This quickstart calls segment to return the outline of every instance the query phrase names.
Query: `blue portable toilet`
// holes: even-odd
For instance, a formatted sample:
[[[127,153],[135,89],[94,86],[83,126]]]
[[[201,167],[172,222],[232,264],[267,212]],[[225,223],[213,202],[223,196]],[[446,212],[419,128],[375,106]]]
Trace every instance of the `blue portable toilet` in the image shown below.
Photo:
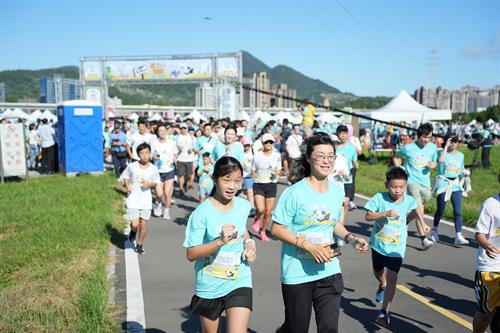
[[[99,103],[83,100],[65,101],[57,107],[58,125],[57,129],[59,169],[67,175],[74,175],[78,173],[102,173],[104,168],[102,123],[103,117],[102,107]]]

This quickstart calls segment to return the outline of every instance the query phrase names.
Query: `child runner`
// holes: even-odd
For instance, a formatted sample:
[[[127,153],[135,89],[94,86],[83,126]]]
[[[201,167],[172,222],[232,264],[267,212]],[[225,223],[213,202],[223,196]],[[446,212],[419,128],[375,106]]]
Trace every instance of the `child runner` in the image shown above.
[[[433,227],[431,233],[431,238],[433,242],[439,241],[438,226],[445,209],[446,201],[451,200],[453,208],[454,221],[456,234],[454,245],[468,245],[469,241],[464,238],[461,233],[462,225],[462,188],[460,181],[464,168],[464,154],[457,150],[458,142],[458,137],[447,138],[444,148],[438,160],[438,173],[434,190],[437,195],[437,208],[434,216]]]
[[[153,213],[157,216],[163,216],[164,219],[170,219],[170,208],[174,186],[175,168],[175,164],[177,157],[178,150],[175,141],[172,139],[167,138],[167,130],[166,125],[160,124],[157,129],[159,138],[153,145],[152,152],[156,165],[159,169],[161,182],[156,188],[158,200],[158,204]]]
[[[341,125],[337,127],[336,133],[338,138],[340,142],[336,147],[336,151],[337,155],[342,154],[347,159],[351,177],[345,178],[344,179],[345,197],[349,199],[349,203],[346,205],[344,205],[344,215],[347,215],[347,212],[350,206],[350,202],[354,201],[355,190],[352,176],[355,171],[353,169],[359,169],[359,165],[356,148],[352,143],[348,142],[348,129],[346,125]]]
[[[291,178],[298,181],[285,189],[280,198],[273,214],[272,234],[283,242],[281,253],[281,278],[283,299],[285,308],[285,322],[277,332],[296,333],[308,333],[313,303],[318,333],[338,332],[338,324],[341,296],[344,287],[338,258],[334,257],[330,246],[334,243],[334,237],[340,237],[357,248],[360,253],[365,253],[368,249],[368,244],[364,239],[355,237],[347,231],[340,221],[342,217],[342,208],[344,195],[343,186],[338,186],[328,180],[335,161],[335,151],[334,144],[328,135],[321,133],[316,133],[304,140],[301,149],[302,154],[301,161],[291,170]]]
[[[372,249],[372,263],[374,274],[379,284],[375,298],[377,303],[383,303],[382,308],[376,320],[380,324],[388,326],[390,322],[389,308],[394,297],[398,274],[404,258],[407,239],[407,216],[412,213],[416,215],[418,224],[425,230],[429,230],[423,219],[423,213],[414,198],[406,194],[408,176],[405,170],[399,167],[394,167],[387,172],[385,186],[389,192],[379,192],[369,200],[365,206],[368,212],[365,217],[367,221],[375,221],[370,240],[370,245]]]
[[[227,321],[227,332],[247,332],[252,306],[252,282],[251,271],[249,263],[254,261],[256,257],[256,251],[255,242],[250,238],[246,228],[247,219],[250,209],[250,204],[245,200],[235,196],[242,183],[243,173],[241,165],[235,158],[228,156],[223,156],[215,164],[213,177],[215,185],[207,200],[203,201],[190,215],[187,226],[183,246],[187,248],[187,257],[190,262],[195,261],[195,288],[190,307],[193,313],[199,315],[203,332],[210,333],[219,332],[221,312],[226,311]]]
[[[214,167],[210,159],[210,153],[204,152],[202,156],[203,165],[199,167],[197,173],[199,177],[198,185],[199,187],[199,200],[200,202],[204,201],[207,196],[211,193],[213,186],[213,182],[212,178]]]
[[[136,152],[140,160],[129,164],[121,176],[124,181],[128,194],[126,202],[128,217],[130,221],[130,226],[131,230],[129,234],[129,241],[134,242],[137,232],[139,232],[139,238],[136,244],[136,252],[140,254],[145,254],[144,246],[144,242],[147,232],[147,224],[151,215],[152,201],[151,189],[160,183],[160,176],[157,167],[150,162],[151,150],[150,146],[146,143],[142,143],[137,147]]]
[[[267,133],[261,137],[263,144],[263,150],[255,153],[252,163],[252,174],[254,181],[253,187],[256,210],[255,220],[253,224],[253,230],[259,233],[262,241],[270,241],[266,232],[271,220],[271,216],[275,201],[277,192],[277,183],[280,177],[281,167],[281,154],[273,149],[275,140],[273,134]],[[263,220],[261,222],[261,216],[263,216]]]
[[[477,270],[475,274],[475,291],[478,308],[474,316],[473,325],[473,329],[474,333],[484,333],[491,321],[491,332],[498,332],[498,309],[500,306],[500,194],[499,193],[487,199],[483,204],[480,211],[480,215],[475,228],[476,233],[475,238],[479,245],[477,256]],[[500,174],[498,178],[500,183]]]

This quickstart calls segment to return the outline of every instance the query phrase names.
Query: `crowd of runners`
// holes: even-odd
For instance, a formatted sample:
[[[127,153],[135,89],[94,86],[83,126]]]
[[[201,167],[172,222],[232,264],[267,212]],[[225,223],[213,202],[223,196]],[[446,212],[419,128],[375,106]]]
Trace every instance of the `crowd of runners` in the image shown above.
[[[373,273],[379,284],[373,295],[381,310],[375,320],[379,325],[390,326],[390,312],[400,269],[404,259],[408,232],[407,225],[414,219],[423,250],[428,250],[439,238],[438,228],[447,201],[452,201],[456,234],[454,242],[457,246],[470,244],[462,235],[462,197],[471,190],[470,173],[464,168],[464,156],[457,148],[461,139],[455,135],[446,136],[439,148],[433,141],[433,126],[428,123],[420,125],[407,143],[398,147],[388,166],[385,183],[386,191],[375,194],[365,205],[367,221],[374,221],[370,239],[366,240],[351,233],[345,222],[350,210],[357,209],[354,203],[356,176],[363,147],[349,124],[339,124],[325,132],[314,128],[314,110],[306,105],[302,124],[291,124],[286,121],[251,124],[247,121],[209,120],[196,123],[189,119],[179,122],[152,124],[139,120],[135,131],[123,122],[115,121],[109,136],[109,146],[117,179],[123,182],[128,193],[126,202],[131,231],[129,237],[139,255],[145,253],[145,240],[151,214],[166,220],[170,220],[174,186],[180,196],[193,196],[200,202],[187,221],[183,245],[187,251],[187,260],[194,262],[195,274],[194,294],[190,306],[193,313],[199,315],[204,332],[218,332],[221,313],[226,312],[228,332],[247,332],[252,308],[252,279],[251,264],[257,257],[256,239],[264,247],[270,236],[282,242],[281,259],[281,283],[285,314],[283,324],[276,332],[307,332],[313,306],[318,332],[337,332],[343,282],[338,255],[341,248],[349,244],[362,255],[371,250]],[[496,194],[484,203],[476,229],[476,239],[479,244],[475,285],[478,309],[474,319],[474,332],[485,332],[500,302],[500,197]],[[424,207],[434,196],[437,203],[433,226],[428,226],[423,218]],[[437,179],[431,187],[430,170],[437,168]],[[278,182],[286,187],[279,197]],[[249,217],[253,219],[249,229],[246,224]]]

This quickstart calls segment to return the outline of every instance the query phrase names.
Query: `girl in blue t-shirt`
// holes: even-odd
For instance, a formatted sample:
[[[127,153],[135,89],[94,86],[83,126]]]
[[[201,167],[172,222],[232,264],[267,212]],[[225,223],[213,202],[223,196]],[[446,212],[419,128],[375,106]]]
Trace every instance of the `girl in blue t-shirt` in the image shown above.
[[[313,303],[315,308],[318,332],[337,332],[341,295],[343,288],[343,282],[339,264],[333,245],[335,236],[353,244],[360,253],[364,253],[369,249],[366,241],[349,233],[341,222],[343,218],[342,207],[344,199],[344,190],[342,184],[329,181],[328,177],[334,167],[335,155],[334,143],[326,133],[316,133],[304,140],[301,146],[302,158],[290,171],[294,184],[285,189],[280,198],[272,217],[272,234],[283,242],[281,254],[281,278],[283,299],[285,308],[285,320],[279,332],[308,332]]]
[[[193,313],[199,315],[203,331],[209,333],[219,332],[220,316],[226,310],[227,332],[247,332],[252,306],[252,281],[250,265],[256,258],[256,250],[255,243],[250,237],[246,229],[247,218],[251,208],[248,201],[235,196],[241,185],[243,177],[242,165],[232,156],[223,156],[215,163],[213,175],[214,186],[209,197],[200,204],[190,215],[187,226],[183,246],[187,248],[187,256],[188,260],[195,263],[195,290],[190,307]]]

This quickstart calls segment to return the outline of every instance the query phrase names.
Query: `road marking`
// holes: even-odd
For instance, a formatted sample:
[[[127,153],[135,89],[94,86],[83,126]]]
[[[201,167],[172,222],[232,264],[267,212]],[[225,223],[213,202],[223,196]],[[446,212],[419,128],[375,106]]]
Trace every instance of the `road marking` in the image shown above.
[[[146,327],[144,307],[143,295],[140,271],[138,260],[138,256],[134,249],[134,244],[127,239],[124,243],[125,253],[126,276],[127,306],[127,332],[140,333],[144,333]],[[125,230],[125,234],[128,235],[130,230],[130,226]]]
[[[432,303],[426,298],[418,294],[411,290],[407,286],[397,284],[397,288],[401,291],[412,297],[436,311],[447,317],[452,320],[472,331],[473,329],[472,323],[471,323],[460,317],[448,310]]]
[[[446,224],[446,225],[454,227],[455,225],[454,223],[444,219],[440,219],[440,224]],[[462,226],[462,230],[464,230],[475,234],[475,230],[472,228],[464,226]],[[368,201],[372,198],[365,196],[361,194],[357,194],[356,192],[355,196]],[[427,220],[433,221],[433,219],[434,217],[427,214],[424,214],[424,218],[429,219]]]

